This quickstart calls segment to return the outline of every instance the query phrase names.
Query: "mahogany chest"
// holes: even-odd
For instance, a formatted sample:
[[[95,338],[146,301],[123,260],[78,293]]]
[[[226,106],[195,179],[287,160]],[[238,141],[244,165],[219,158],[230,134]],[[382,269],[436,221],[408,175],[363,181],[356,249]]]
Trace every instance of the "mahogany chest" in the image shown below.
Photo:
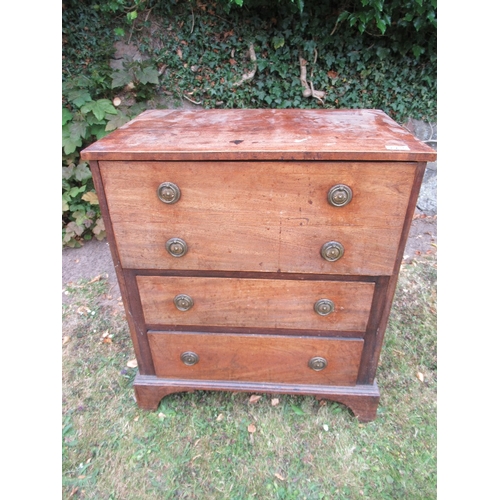
[[[362,422],[375,419],[379,397],[375,376],[404,249],[427,161],[435,161],[436,153],[378,110],[244,110],[149,110],[84,150],[80,156],[90,163],[124,304],[138,364],[134,388],[139,407],[154,410],[165,395],[181,391],[218,390],[312,395],[346,404]]]

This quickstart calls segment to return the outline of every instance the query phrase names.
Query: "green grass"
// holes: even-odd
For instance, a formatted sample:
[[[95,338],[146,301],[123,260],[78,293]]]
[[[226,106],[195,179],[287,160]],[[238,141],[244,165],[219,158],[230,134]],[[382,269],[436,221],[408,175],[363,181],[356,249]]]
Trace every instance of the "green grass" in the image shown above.
[[[369,424],[360,424],[342,404],[318,401],[312,397],[264,395],[255,404],[249,401],[251,393],[199,392],[172,395],[163,399],[157,411],[145,412],[135,405],[132,384],[137,369],[126,366],[134,356],[121,302],[115,297],[110,298],[106,280],[83,282],[66,289],[70,303],[63,308],[63,340],[62,498],[111,499],[350,499],[436,499],[437,468],[436,445],[436,257],[429,257],[409,265],[403,265],[377,377],[382,396],[377,419]],[[255,432],[248,432],[251,424],[255,425]],[[273,397],[279,399],[279,404],[272,404]]]

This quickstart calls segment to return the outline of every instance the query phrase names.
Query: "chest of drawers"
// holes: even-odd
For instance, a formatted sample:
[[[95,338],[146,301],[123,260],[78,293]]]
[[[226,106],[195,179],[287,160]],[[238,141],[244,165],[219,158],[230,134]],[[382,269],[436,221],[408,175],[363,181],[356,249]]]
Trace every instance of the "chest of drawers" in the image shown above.
[[[138,406],[155,410],[162,398],[177,391],[218,390],[312,395],[346,404],[362,422],[375,419],[379,396],[375,376],[402,256],[426,164],[436,159],[436,153],[378,110],[204,110],[195,111],[149,110],[81,152],[81,158],[90,162],[139,367],[134,386]]]

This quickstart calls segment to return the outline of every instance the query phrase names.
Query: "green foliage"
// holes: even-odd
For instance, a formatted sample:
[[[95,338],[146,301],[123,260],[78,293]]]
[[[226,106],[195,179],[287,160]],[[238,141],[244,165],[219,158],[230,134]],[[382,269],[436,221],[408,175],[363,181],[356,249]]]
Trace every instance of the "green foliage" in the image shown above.
[[[83,75],[63,85],[64,100],[65,104],[62,109],[62,142],[63,156],[62,179],[62,241],[64,246],[79,246],[82,240],[90,240],[93,236],[100,240],[105,237],[105,231],[96,193],[93,185],[91,172],[87,163],[79,161],[79,151],[88,144],[103,137],[111,131],[125,123],[142,110],[143,106],[135,106],[124,109],[117,109],[109,99],[102,98],[95,100],[91,98],[92,81]]]
[[[403,55],[410,54],[417,60],[426,53],[433,57],[436,50],[437,0],[336,0],[329,2],[323,1],[306,3],[302,0],[275,0],[271,2],[262,2],[262,0],[221,0],[228,10],[233,6],[253,8],[261,8],[267,4],[272,9],[278,10],[283,15],[298,14],[316,12],[321,20],[325,5],[329,10],[325,16],[335,18],[335,30],[354,28],[361,34],[367,33],[373,36],[385,36],[385,42],[388,48]]]
[[[206,108],[380,108],[401,124],[410,118],[432,121],[436,120],[436,0],[342,0],[306,2],[299,0],[207,0],[203,2],[168,0],[157,2],[145,0],[66,0],[63,7],[63,101],[62,126],[63,167],[76,169],[80,166],[79,150],[125,123],[147,107],[192,101]],[[93,192],[92,179],[80,180],[68,170],[64,192],[68,209],[63,211],[63,237],[66,243],[73,244],[92,235],[93,226],[86,227],[90,219],[96,225],[100,215],[97,206],[92,206],[82,197]],[[141,53],[142,61],[124,57],[121,69],[111,70],[110,61],[114,52],[113,43],[125,35],[127,42],[133,43]],[[300,78],[299,56],[307,61],[307,81],[326,94],[321,100],[303,96]],[[123,97],[122,104],[112,105],[117,94]],[[249,46],[255,50],[256,62],[250,58]],[[243,81],[242,77],[252,71],[254,76]]]
[[[89,240],[94,235],[99,241],[105,237],[105,231],[103,221],[101,217],[97,197],[93,189],[91,172],[86,162],[82,162],[77,165],[71,163],[67,166],[63,166],[62,171],[62,186],[63,190],[62,199],[63,225],[63,245],[70,246],[80,246],[80,239]]]
[[[260,3],[254,0],[245,3],[243,9],[231,9],[229,20],[217,2],[205,11],[196,11],[194,24],[185,21],[191,14],[185,4],[169,9],[169,16],[158,10],[158,16],[165,18],[164,30],[155,31],[155,42],[163,47],[153,49],[151,56],[168,67],[169,87],[159,87],[165,93],[174,89],[207,108],[219,107],[234,108],[256,107],[295,108],[325,107],[336,108],[381,108],[399,122],[410,118],[433,120],[436,114],[436,65],[435,50],[430,50],[436,34],[429,37],[429,43],[417,59],[412,51],[404,51],[389,35],[389,28],[384,36],[375,36],[366,29],[361,34],[358,26],[338,19],[343,10],[332,8],[329,2],[306,3],[302,12],[290,8],[290,2]],[[324,101],[303,98],[299,70],[299,56],[307,59],[307,79],[313,82],[314,88],[327,92]],[[233,85],[253,67],[247,52],[252,42],[256,55],[256,73],[251,81],[239,86]],[[140,36],[139,40],[144,47],[152,45],[146,36]]]
[[[145,61],[136,61],[129,57],[125,57],[123,64],[123,68],[114,71],[111,88],[122,88],[126,86],[133,91],[136,99],[142,101],[151,99],[155,93],[157,89],[156,87],[159,83],[158,71],[154,65],[149,60]]]
[[[388,46],[393,50],[405,55],[411,52],[417,61],[426,51],[430,57],[435,57],[436,45],[437,13],[437,0],[350,0],[345,6],[338,18],[339,22],[345,21],[352,27],[356,27],[360,33],[377,31],[382,35],[387,35]]]

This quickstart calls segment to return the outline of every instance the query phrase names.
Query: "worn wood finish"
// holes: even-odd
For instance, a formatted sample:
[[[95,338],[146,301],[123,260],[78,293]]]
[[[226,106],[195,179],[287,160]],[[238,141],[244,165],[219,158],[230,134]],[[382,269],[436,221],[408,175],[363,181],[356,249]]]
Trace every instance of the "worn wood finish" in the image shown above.
[[[410,197],[404,226],[401,234],[398,252],[393,271],[390,276],[383,292],[382,299],[378,306],[381,309],[380,320],[377,325],[376,337],[373,341],[367,339],[371,346],[370,351],[363,354],[364,362],[363,377],[359,379],[367,383],[373,383],[375,379],[376,371],[382,348],[386,329],[398,280],[398,276],[403,256],[411,225],[412,217],[414,213],[419,193],[420,188],[425,172],[426,163],[420,163],[416,172],[413,188]]]
[[[322,281],[315,282],[247,279],[136,276],[146,324],[183,325],[203,325],[266,328],[286,328],[290,329],[364,331],[367,324],[374,287],[373,283]],[[335,308],[333,312],[323,317],[314,311],[314,303],[323,298],[333,301]],[[187,294],[194,300],[194,306],[187,311],[181,311],[174,305],[174,297],[179,294]]]
[[[435,151],[419,141],[380,110],[314,110],[240,109],[222,110],[211,110],[182,111],[176,110],[151,110],[144,113],[83,151],[81,155],[83,160],[95,159],[100,160],[251,160],[258,159],[267,160],[307,160],[434,161],[436,157]]]
[[[80,157],[90,162],[139,367],[134,387],[139,408],[156,409],[162,397],[176,392],[200,390],[220,390],[265,393],[308,394],[348,405],[361,422],[374,420],[380,395],[375,377],[400,265],[427,160],[435,161],[436,152],[416,139],[382,112],[375,110],[265,110],[148,111],[84,150]],[[343,207],[333,207],[327,203],[327,192],[334,184],[347,184],[353,191],[353,200]],[[157,188],[161,182],[177,183],[182,193],[178,202],[168,206],[157,199]],[[322,244],[334,240],[344,245],[344,256],[336,262],[327,262],[319,255]],[[179,259],[168,255],[164,243],[173,236],[187,241],[188,253]],[[334,301],[336,312],[322,318],[313,311],[313,303],[323,297]],[[171,301],[177,293],[191,294],[195,304],[190,311],[179,312]],[[328,366],[318,373],[308,367],[309,358],[317,356],[327,358]],[[200,361],[187,367],[179,357],[185,351],[196,351]]]
[[[218,380],[214,381],[204,380],[166,379],[138,374],[134,381],[134,389],[138,406],[145,410],[156,410],[161,400],[168,395],[181,392],[193,392],[197,390],[238,392],[301,395],[314,395],[318,399],[326,399],[338,402],[345,405],[351,409],[360,422],[368,422],[375,419],[380,395],[376,382],[369,385],[343,386],[292,384],[280,384]]]
[[[113,224],[109,213],[109,209],[103,185],[98,161],[90,161],[90,166],[93,178],[94,185],[99,199],[99,203],[106,231],[107,240],[108,240],[119,287],[130,332],[131,339],[133,344],[140,372],[146,375],[152,375],[154,371],[148,345],[144,345],[146,339],[145,332],[141,324],[136,315],[131,312],[135,308],[134,304],[138,302],[138,294],[128,285],[125,273],[120,261],[113,229]]]
[[[323,273],[377,275],[391,273],[414,176],[415,163],[381,163],[374,169],[372,164],[336,162],[245,162],[100,162],[121,260],[126,267],[247,271]],[[346,184],[353,190],[353,200],[345,207],[332,207],[327,200],[328,189],[337,184]],[[181,191],[181,199],[171,206],[161,202],[157,196],[157,186],[166,181],[176,183]],[[345,247],[345,254],[338,262],[327,262],[319,255],[322,245],[331,240],[339,241]],[[172,257],[165,251],[165,242],[172,237],[182,238],[188,245],[188,253],[181,258]]]
[[[211,380],[223,380],[338,385],[355,385],[357,377],[363,344],[362,339],[348,339],[270,336],[262,335],[161,332],[148,331],[157,376],[164,378]],[[322,371],[316,371],[307,366],[310,359],[318,356],[325,358],[328,364]],[[199,362],[192,366],[187,366],[180,360],[183,352],[195,352],[199,357]]]

